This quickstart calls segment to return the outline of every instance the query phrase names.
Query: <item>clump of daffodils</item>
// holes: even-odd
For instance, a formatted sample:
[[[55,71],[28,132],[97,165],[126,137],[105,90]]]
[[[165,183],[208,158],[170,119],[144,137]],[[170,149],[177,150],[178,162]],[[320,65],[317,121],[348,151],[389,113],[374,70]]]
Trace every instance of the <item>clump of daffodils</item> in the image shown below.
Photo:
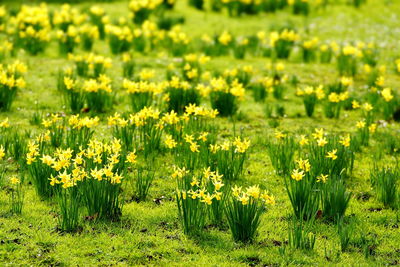
[[[86,95],[86,102],[89,109],[98,112],[104,112],[107,108],[111,106],[112,102],[112,96],[111,94],[112,90],[111,83],[111,79],[105,75],[101,74],[97,79],[90,79],[83,82],[82,89]]]
[[[0,111],[6,111],[10,109],[13,102],[16,96],[17,90],[26,87],[26,83],[22,75],[28,70],[25,64],[19,61],[15,61],[15,62],[9,65],[4,65],[0,64]]]
[[[270,33],[269,38],[270,42],[270,46],[272,47],[277,58],[284,59],[290,58],[289,57],[292,49],[296,42],[299,40],[300,36],[294,30],[284,29],[282,31],[278,32],[275,31]]]
[[[163,90],[164,83],[158,83],[146,81],[131,81],[127,79],[123,80],[122,88],[126,90],[129,95],[131,99],[131,105],[133,112],[137,112],[144,108],[144,107],[148,107],[152,105],[154,95],[161,94]]]
[[[9,181],[11,186],[11,213],[14,214],[21,214],[22,212],[23,205],[24,201],[24,193],[23,191],[21,179],[15,176],[12,176]]]
[[[135,24],[141,24],[149,18],[152,13],[156,10],[156,8],[162,4],[162,0],[131,0],[129,3],[129,10],[131,11],[130,15],[132,19]]]
[[[131,28],[126,25],[119,26],[117,25],[107,24],[105,27],[105,31],[108,36],[109,40],[109,44],[111,51],[113,54],[117,54],[124,53],[128,51],[131,45],[131,43],[134,37],[133,33],[131,29]]]
[[[304,88],[298,88],[296,92],[296,95],[302,97],[307,116],[310,117],[313,115],[317,101],[322,99],[325,98],[325,93],[321,84],[320,86],[316,87],[308,86]]]
[[[244,98],[245,92],[244,86],[237,79],[229,83],[221,77],[217,78],[213,78],[210,82],[211,89],[210,96],[211,104],[212,108],[217,110],[221,116],[231,116],[235,114],[238,108],[238,100],[242,100]]]
[[[20,10],[16,15],[10,19],[10,27],[8,31],[16,35],[16,39],[15,43],[18,47],[22,47],[30,53],[34,55],[43,52],[50,40],[50,36],[51,24],[48,7],[43,3],[38,6],[31,6],[23,5]]]
[[[214,172],[210,171],[210,168],[204,170],[203,174],[199,176],[191,175],[189,171],[185,168],[174,167],[174,171],[172,176],[176,181],[177,185],[176,194],[176,199],[178,207],[178,211],[185,234],[191,235],[199,232],[204,228],[206,215],[208,209],[215,212],[223,210],[222,209],[220,202],[222,198],[222,194],[221,190],[224,185],[221,179],[222,175],[219,175],[218,172]],[[215,214],[219,216],[222,214]]]
[[[275,198],[268,193],[263,191],[257,186],[252,186],[245,189],[236,186],[232,188],[232,194],[229,201],[227,202],[225,212],[231,230],[232,236],[235,241],[245,242],[251,242],[255,239],[262,215],[265,211],[266,204],[271,205],[275,204]]]
[[[101,55],[91,53],[84,55],[79,55],[69,54],[68,58],[75,63],[76,72],[79,76],[86,77],[92,77],[96,78],[105,73],[106,69],[111,68],[112,64],[112,59]]]
[[[125,147],[139,151],[142,151],[146,157],[154,153],[160,149],[160,144],[164,126],[162,120],[160,120],[160,112],[152,107],[145,107],[137,113],[130,114],[128,117],[121,117],[120,113],[115,113],[114,116],[108,117],[108,125],[112,127],[114,136],[121,139]]]
[[[336,57],[337,55],[337,65],[339,73],[339,75],[344,76],[355,76],[357,72],[358,59],[362,57],[362,51],[356,46],[349,44],[342,46],[338,51]]]

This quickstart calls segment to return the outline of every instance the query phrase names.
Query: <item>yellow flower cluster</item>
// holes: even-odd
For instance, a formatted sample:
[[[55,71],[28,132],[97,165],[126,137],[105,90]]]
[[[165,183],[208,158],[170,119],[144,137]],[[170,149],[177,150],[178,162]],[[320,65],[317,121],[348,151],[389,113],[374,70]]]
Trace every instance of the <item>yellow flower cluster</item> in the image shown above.
[[[14,46],[13,43],[6,40],[5,41],[4,40],[0,46],[0,56],[2,53],[3,57],[4,55],[12,50]]]
[[[2,160],[5,156],[6,155],[5,150],[3,146],[4,145],[0,145],[0,160]]]
[[[172,135],[167,134],[165,137],[165,141],[164,142],[167,147],[167,148],[172,149],[176,147],[177,145],[177,143],[172,136]]]
[[[313,138],[317,141],[317,145],[321,147],[323,147],[328,143],[326,138],[325,135],[324,130],[323,128],[317,129],[317,127],[314,131],[313,135],[312,133]]]
[[[143,9],[153,10],[162,3],[162,0],[131,0],[129,3],[129,9],[134,13],[135,13]]]
[[[189,53],[191,54],[186,54],[184,57],[185,62],[190,63],[188,64],[198,63],[203,65],[210,61],[210,57],[208,56],[195,54],[193,53]]]
[[[184,56],[184,64],[183,69],[187,78],[192,79],[199,77],[201,70],[200,71],[200,66],[206,63],[210,60],[210,57],[203,55],[198,56],[197,54],[188,54]]]
[[[95,15],[99,17],[103,16],[105,14],[105,10],[102,7],[94,5],[95,6],[91,6],[90,10],[89,10],[91,14]]]
[[[308,49],[309,50],[314,48],[317,47],[318,43],[319,43],[319,39],[316,37],[314,37],[314,38],[310,40],[304,41],[302,45],[304,49]]]
[[[282,40],[292,42],[294,42],[300,39],[300,36],[293,30],[284,29],[281,33],[275,31],[270,33],[269,38],[271,47],[274,47],[276,43],[278,40]]]
[[[219,113],[218,110],[214,109],[215,110],[210,109],[206,109],[205,107],[194,105],[196,104],[189,104],[189,105],[185,107],[185,112],[183,116],[184,119],[189,118],[187,117],[193,116],[206,117],[214,119],[218,114]]]
[[[9,29],[9,33],[15,33],[15,31],[18,31],[18,38],[30,38],[37,39],[43,41],[50,41],[50,34],[51,26],[49,14],[48,9],[46,4],[42,3],[41,5],[37,6],[31,6],[23,5],[20,10],[18,14],[10,19],[10,24],[15,27]]]
[[[54,125],[63,120],[63,118],[58,114],[51,114],[51,116],[47,119],[43,119],[41,124],[46,128],[49,128]],[[59,125],[56,127],[64,127],[63,125]]]
[[[375,133],[377,128],[377,124],[375,123],[370,124],[367,128],[367,124],[365,120],[361,120],[357,122],[356,123],[356,128],[360,129],[364,129],[365,128],[371,133]]]
[[[54,13],[53,18],[53,24],[56,25],[68,25],[70,24],[79,25],[81,24],[87,19],[85,14],[81,14],[76,8],[72,8],[69,4],[63,4],[60,10],[56,10]]]
[[[350,45],[348,44],[343,47],[341,51],[343,55],[347,56],[351,56],[360,57],[362,56],[362,51],[358,48],[355,46]]]
[[[185,45],[189,44],[190,40],[189,36],[184,32],[182,31],[180,26],[174,26],[169,32],[168,30],[167,36],[171,39],[174,44],[185,44]]]
[[[68,121],[69,125],[74,129],[91,128],[93,128],[99,124],[99,119],[97,116],[93,118],[87,117],[80,118],[79,114],[78,114],[70,117]]]
[[[151,107],[145,107],[140,111],[134,114],[130,114],[129,119],[122,118],[120,114],[116,113],[112,116],[108,116],[108,126],[114,126],[125,127],[129,125],[133,125],[138,127],[146,125],[148,121],[148,119],[157,120],[159,119],[160,113],[159,111],[154,109]],[[158,126],[161,127],[163,126]]]
[[[382,90],[381,93],[382,96],[386,102],[390,102],[394,97],[392,93],[392,92],[391,88],[386,88]]]
[[[200,145],[198,145],[197,141],[206,142],[207,140],[208,132],[202,132],[196,135],[198,136],[195,139],[194,135],[189,135],[187,134],[184,136],[185,142],[189,144],[190,146],[190,150],[195,153],[201,152],[199,151]]]
[[[245,95],[245,90],[243,84],[242,84],[236,79],[230,84],[228,84],[226,80],[224,78],[220,77],[218,78],[214,78],[210,81],[211,91],[221,91],[226,93],[230,93],[240,99],[243,99]]]
[[[7,15],[7,11],[5,7],[4,6],[0,6],[0,31],[4,31],[5,27],[5,18]]]
[[[325,43],[320,45],[319,49],[321,52],[325,52],[329,50],[331,48],[333,51],[333,46],[331,45],[334,44],[336,50],[338,46],[335,42],[330,43],[332,44],[328,44]]]
[[[12,185],[17,185],[21,183],[21,181],[18,177],[14,176],[13,175],[10,179],[11,186]]]
[[[68,90],[74,90],[76,89],[77,81],[72,79],[71,77],[67,76],[65,76],[63,80],[65,87]]]
[[[340,137],[339,143],[345,147],[349,147],[351,143],[350,144],[351,140],[350,134],[348,134],[345,136]]]
[[[186,191],[182,189],[181,193],[183,199],[190,198],[194,200],[199,200],[207,205],[211,205],[214,199],[218,201],[222,199],[222,192],[219,192],[224,185],[222,181],[222,176],[224,175],[219,175],[219,172],[212,171],[208,168],[203,170],[202,180],[197,178],[198,177],[193,176],[190,185],[192,188]],[[175,171],[171,176],[176,179],[181,179],[190,173],[184,168],[179,168],[175,167]],[[206,184],[212,183],[212,189]],[[205,188],[208,187],[209,191]]]
[[[254,70],[252,65],[245,65],[240,69],[236,68],[230,69],[226,69],[223,74],[226,77],[237,77],[237,76],[239,73],[239,71],[243,71],[245,73],[251,74],[255,71]]]
[[[185,176],[189,174],[189,169],[188,171],[185,167],[179,168],[181,167],[174,166],[174,171],[171,176],[172,178],[177,179],[177,178],[181,179],[185,177]]]
[[[231,34],[227,31],[223,31],[221,35],[218,38],[218,42],[223,45],[228,45],[232,42],[233,38]]]
[[[104,91],[109,93],[112,92],[111,83],[111,79],[105,75],[103,74],[96,79],[91,79],[84,81],[83,86],[83,90],[87,92],[95,92]]]
[[[27,71],[27,69],[26,65],[18,61],[16,61],[12,64],[8,65],[4,66],[5,65],[0,64],[0,84],[11,90],[17,88],[24,88],[26,85],[24,78],[20,77],[23,73]]]
[[[124,79],[122,85],[122,89],[126,89],[127,93],[131,94],[138,93],[144,93],[148,92],[151,93],[158,94],[162,92],[165,86],[165,83],[159,83],[144,81],[138,81],[138,82],[127,80],[129,79]]]
[[[396,59],[395,62],[397,72],[400,73],[400,58],[398,59]]]
[[[28,151],[26,157],[27,164],[30,165],[34,162],[36,161],[37,156],[39,156],[40,155],[39,150],[39,144],[33,141],[29,141],[28,146]]]
[[[56,35],[57,39],[64,43],[68,41],[69,40],[73,40],[75,44],[76,43],[80,43],[81,41],[81,39],[79,35],[79,30],[76,26],[72,25],[69,25],[66,32],[65,32],[62,30],[58,30]]]
[[[178,77],[177,76],[173,76],[170,81],[169,80],[166,84],[166,88],[167,87],[178,89],[182,89],[186,90],[190,88],[190,83],[186,81],[182,80]]]
[[[331,92],[328,96],[328,98],[329,102],[336,103],[338,103],[347,100],[349,98],[349,94],[348,91],[346,91],[341,93]]]
[[[162,31],[158,30],[157,24],[151,21],[147,20],[143,22],[143,23],[140,27],[138,26],[134,28],[133,33],[133,37],[136,38],[143,36],[149,38],[153,37],[154,38],[150,40],[156,45],[157,41],[162,40],[165,38],[165,31]]]
[[[320,86],[319,86],[315,88],[311,86],[307,86],[303,89],[299,88],[297,89],[296,94],[298,96],[302,96],[315,94],[318,100],[325,98],[325,93],[321,84]]]
[[[105,27],[105,32],[110,35],[114,36],[119,39],[117,40],[130,42],[132,41],[134,36],[131,30],[128,26],[120,26],[108,24]]]
[[[83,24],[83,25],[79,27],[79,32],[80,34],[88,36],[90,39],[94,40],[99,39],[99,32],[98,27],[93,25],[87,24]]]
[[[233,194],[235,200],[240,202],[243,204],[241,205],[246,205],[251,204],[259,200],[260,200],[268,204],[272,204],[273,205],[275,204],[275,200],[274,196],[271,195],[266,192],[264,192],[258,187],[260,186],[251,186],[244,190],[240,187],[238,187],[235,185],[232,189],[232,196]]]
[[[119,139],[114,139],[110,144],[101,142],[96,140],[91,140],[88,145],[87,149],[82,149],[73,156],[73,151],[69,148],[64,150],[58,149],[53,156],[47,155],[43,155],[41,159],[42,163],[49,166],[58,172],[58,174],[49,178],[51,185],[61,184],[63,188],[68,188],[77,185],[77,182],[86,179],[93,179],[99,181],[105,180],[110,182],[112,184],[117,184],[121,183],[123,178],[117,169],[115,169],[115,165],[119,163],[121,158],[121,145]],[[127,162],[134,163],[136,156],[134,151],[127,156]],[[93,167],[88,167],[89,165]]]
[[[97,55],[93,53],[89,53],[91,54],[83,55],[76,55],[70,54],[68,55],[68,59],[76,63],[83,63],[88,64],[89,68],[89,69],[93,69],[95,65],[99,65],[100,64],[105,68],[110,68],[112,65],[112,59],[101,55]]]
[[[243,139],[243,141],[241,137],[236,137],[233,142],[227,141],[225,141],[221,144],[214,144],[216,145],[210,144],[209,150],[213,153],[216,153],[221,150],[222,151],[228,151],[232,149],[236,153],[241,153],[241,154],[246,152],[250,146],[250,140],[248,139]]]

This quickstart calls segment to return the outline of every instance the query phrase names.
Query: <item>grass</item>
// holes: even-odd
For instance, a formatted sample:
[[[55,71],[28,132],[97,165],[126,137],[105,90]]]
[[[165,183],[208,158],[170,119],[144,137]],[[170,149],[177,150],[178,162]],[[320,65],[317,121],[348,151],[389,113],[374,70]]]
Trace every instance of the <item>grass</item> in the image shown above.
[[[40,201],[31,185],[26,185],[25,202],[21,216],[11,216],[8,211],[7,185],[0,192],[0,262],[11,265],[75,266],[115,265],[198,266],[204,265],[227,266],[326,265],[394,265],[400,263],[400,251],[399,212],[386,209],[378,202],[370,186],[369,173],[373,163],[372,156],[378,148],[377,140],[373,140],[372,145],[356,155],[355,169],[348,183],[348,189],[353,193],[345,220],[355,222],[356,228],[349,249],[342,254],[336,226],[319,221],[315,223],[313,230],[316,235],[315,250],[310,252],[285,249],[288,238],[288,224],[291,208],[284,186],[284,179],[274,174],[265,145],[266,138],[273,130],[265,117],[263,104],[255,103],[248,92],[245,101],[240,103],[241,116],[236,117],[234,125],[229,119],[217,119],[221,128],[220,135],[232,135],[233,129],[251,138],[252,146],[250,157],[245,166],[245,176],[237,182],[244,185],[260,184],[274,195],[278,202],[262,216],[259,234],[255,243],[247,245],[237,244],[232,241],[229,229],[219,230],[210,226],[202,235],[195,238],[186,238],[178,221],[176,204],[174,200],[174,180],[165,174],[171,173],[172,157],[160,157],[157,162],[159,167],[149,194],[148,201],[138,203],[130,201],[134,193],[127,183],[124,191],[125,204],[121,221],[110,223],[95,223],[86,218],[86,222],[77,233],[63,234],[57,231],[57,207],[54,201]],[[186,6],[186,1],[178,1],[175,13],[186,15],[186,22],[181,28],[195,37],[205,32],[211,33],[229,29],[237,35],[255,32],[288,23],[293,23],[303,34],[308,31],[311,36],[318,36],[321,40],[352,41],[374,41],[382,45],[380,63],[388,65],[387,85],[396,88],[400,88],[400,78],[391,71],[394,57],[400,55],[397,49],[398,41],[400,3],[396,1],[371,0],[359,9],[344,5],[337,5],[312,13],[309,18],[295,17],[284,11],[273,14],[232,18],[213,13],[202,13]],[[26,75],[27,88],[19,92],[11,111],[0,114],[0,120],[9,117],[11,124],[22,130],[28,129],[39,133],[39,127],[33,126],[29,122],[34,113],[67,112],[55,87],[58,69],[71,64],[64,58],[59,57],[57,44],[53,42],[43,55],[32,57],[20,51],[17,58],[28,64],[28,71]],[[301,99],[294,96],[295,89],[290,87],[283,102],[286,112],[285,118],[279,120],[279,129],[295,132],[309,131],[319,126],[334,132],[354,131],[355,122],[361,116],[359,111],[344,111],[340,120],[324,119],[322,106],[317,106],[313,119],[306,117]],[[300,54],[295,53],[285,65],[287,73],[297,76],[302,84],[331,83],[337,80],[335,65],[307,64],[300,63]],[[251,64],[256,69],[262,69],[269,60],[250,57],[243,60],[236,60],[231,57],[214,58],[206,68],[220,70]],[[116,111],[125,112],[130,110],[128,98],[118,88],[122,81],[122,66],[120,60],[115,58],[111,69],[106,72],[112,77],[118,93]],[[172,60],[165,55],[137,55],[135,59],[139,67],[154,68],[159,75],[163,75],[165,66]],[[111,17],[127,16],[127,1],[117,1],[110,3],[99,3]],[[110,133],[106,126],[106,117],[114,112],[100,115],[103,124],[96,131],[98,136],[107,137]],[[112,55],[105,42],[96,41],[94,48],[95,52],[108,56]],[[8,173],[17,173],[16,164],[10,164]],[[84,9],[93,3],[81,3],[73,6]],[[360,91],[361,81],[357,78],[355,87]],[[368,240],[365,254],[362,236]],[[392,160],[388,155],[383,155],[382,161]],[[50,8],[58,8],[60,4],[50,4]],[[266,103],[274,103],[270,96]],[[395,124],[394,129],[399,130],[399,125]]]

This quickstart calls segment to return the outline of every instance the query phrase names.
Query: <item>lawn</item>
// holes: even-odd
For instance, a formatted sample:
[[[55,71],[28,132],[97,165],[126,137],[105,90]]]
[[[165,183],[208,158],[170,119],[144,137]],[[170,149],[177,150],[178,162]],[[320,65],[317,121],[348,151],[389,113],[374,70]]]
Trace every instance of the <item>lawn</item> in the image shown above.
[[[398,157],[400,146],[400,116],[394,112],[400,109],[400,62],[396,67],[395,60],[399,58],[400,0],[369,0],[358,8],[341,1],[318,7],[312,0],[309,15],[293,15],[291,5],[275,12],[229,16],[225,9],[219,12],[199,10],[181,0],[176,2],[174,8],[166,11],[167,16],[185,18],[179,29],[190,40],[187,48],[178,43],[163,43],[167,38],[150,27],[148,38],[154,38],[154,47],[147,46],[143,53],[131,46],[127,51],[111,52],[109,42],[112,34],[108,32],[104,40],[95,38],[91,52],[111,59],[112,65],[104,71],[111,81],[110,105],[98,111],[86,101],[79,110],[80,116],[99,117],[99,122],[93,129],[93,137],[103,142],[112,142],[115,126],[108,124],[116,112],[127,118],[132,112],[131,97],[123,85],[123,70],[128,62],[135,62],[135,71],[130,80],[144,80],[145,72],[155,71],[151,79],[163,91],[152,96],[151,105],[163,113],[167,112],[172,97],[162,85],[171,63],[175,64],[174,74],[184,80],[182,58],[190,52],[201,54],[206,53],[201,39],[204,34],[220,36],[224,31],[239,39],[256,35],[261,31],[266,33],[266,50],[271,55],[262,55],[248,44],[245,58],[235,58],[231,49],[228,54],[214,55],[200,67],[204,76],[195,79],[187,78],[188,84],[194,88],[200,83],[207,84],[210,80],[205,76],[233,78],[222,74],[227,71],[252,66],[250,82],[244,85],[240,96],[233,96],[239,108],[235,113],[205,120],[206,125],[189,132],[195,136],[204,131],[220,143],[238,136],[251,142],[245,152],[243,169],[232,180],[222,177],[226,196],[233,202],[238,201],[230,192],[235,185],[244,187],[257,185],[274,198],[274,204],[264,203],[257,233],[250,242],[235,241],[224,212],[221,221],[214,223],[206,213],[200,214],[206,221],[195,233],[187,234],[178,211],[176,179],[172,177],[176,167],[185,167],[195,174],[201,173],[206,166],[199,164],[192,168],[181,158],[200,160],[195,152],[183,149],[184,140],[172,134],[181,129],[163,128],[160,145],[150,138],[148,148],[134,135],[132,148],[122,142],[121,165],[128,165],[123,172],[123,182],[116,187],[121,213],[110,219],[97,218],[99,213],[88,214],[84,202],[79,202],[78,226],[71,231],[62,230],[59,196],[64,189],[59,187],[51,197],[39,196],[32,172],[32,164],[26,163],[28,142],[43,133],[65,131],[64,139],[71,129],[53,126],[46,128],[42,121],[51,119],[51,114],[59,114],[59,125],[73,114],[70,104],[66,99],[68,89],[60,89],[60,75],[68,76],[66,69],[76,66],[66,53],[60,55],[58,31],[61,26],[53,23],[49,27],[50,38],[44,51],[33,56],[16,37],[14,16],[19,12],[23,1],[3,1],[6,12],[0,23],[5,25],[0,35],[1,55],[7,40],[14,43],[13,53],[5,52],[1,59],[4,66],[11,65],[17,59],[28,67],[23,75],[26,85],[19,88],[10,109],[0,111],[0,123],[8,118],[10,128],[0,127],[0,148],[5,146],[5,155],[0,164],[0,208],[0,263],[5,266],[109,266],[113,265],[130,266],[144,265],[157,266],[254,266],[309,265],[370,266],[400,264],[400,205]],[[301,135],[306,135],[310,143],[315,142],[311,134],[320,128],[335,141],[340,152],[342,148],[355,157],[352,171],[347,159],[335,159],[347,167],[331,178],[341,180],[350,196],[347,211],[338,219],[327,218],[320,205],[309,221],[296,218],[289,198],[287,185],[293,184],[292,169],[301,169],[294,160],[309,158],[311,151],[301,147],[294,148],[294,156],[281,164],[290,167],[289,173],[282,174],[272,163],[271,148],[283,141],[277,136],[281,133],[298,143]],[[339,75],[337,50],[328,64],[316,59],[305,63],[302,42],[318,37],[318,45],[312,50],[319,56],[321,44],[341,44],[375,43],[377,62],[366,71],[364,57],[356,57],[357,72],[344,90],[349,96],[340,102],[340,118],[328,118],[325,108],[336,101],[328,100],[330,86],[335,88],[344,75]],[[104,10],[110,24],[125,24],[134,29],[142,27],[131,23],[129,1],[95,2],[82,2],[70,4],[80,14],[88,14],[94,5]],[[270,46],[269,33],[285,28],[294,29],[300,37],[294,41],[289,58],[278,58]],[[391,203],[382,203],[378,186],[370,181],[375,168],[390,167],[395,177],[383,190],[395,190]],[[312,116],[307,116],[303,103],[304,95],[299,97],[297,88],[323,86],[326,97],[318,99]],[[136,186],[136,170],[139,166],[150,169],[155,174],[146,199],[139,202]],[[283,97],[273,97],[279,85],[261,86],[264,93],[273,88],[264,99],[252,96],[259,78],[273,76],[274,69],[284,87]],[[289,238],[294,226],[303,221],[303,239],[316,237],[312,248],[298,248]],[[23,192],[22,213],[10,211],[16,192]],[[73,145],[68,140],[57,145],[46,145],[45,154],[53,155],[58,147],[65,149]],[[49,2],[47,8],[53,22],[63,4]],[[211,110],[212,92],[199,97],[199,105]],[[349,134],[353,143],[344,149],[336,141]],[[170,150],[164,140],[173,135],[179,146]],[[382,97],[384,88],[390,88],[393,99],[385,102]],[[85,55],[80,41],[73,50],[73,55]],[[135,149],[137,157],[129,166],[126,156]],[[310,194],[319,195],[323,182],[318,182]],[[83,84],[89,77],[77,77],[76,73],[70,76]],[[21,184],[10,184],[10,177],[20,178]],[[314,162],[331,160],[324,154]],[[20,143],[22,152],[10,151]],[[187,49],[180,56],[171,50]],[[373,105],[372,112],[365,108],[366,102]],[[124,60],[123,53],[130,54],[131,61]],[[368,79],[376,72],[378,76],[372,82]],[[368,126],[356,127],[357,122],[364,122]],[[158,15],[152,14],[149,20],[156,21]],[[362,108],[355,108],[353,101],[358,102]],[[77,142],[75,148],[88,145]],[[199,201],[202,211],[207,204]],[[50,176],[41,178],[50,183]],[[221,162],[228,159],[217,159],[214,164]],[[321,167],[333,172],[333,167]],[[0,76],[1,90],[5,88]],[[363,143],[366,132],[369,138]],[[382,84],[376,80],[382,76]],[[349,243],[344,247],[346,236]],[[229,81],[226,86],[235,86]],[[221,166],[217,171],[224,173]]]

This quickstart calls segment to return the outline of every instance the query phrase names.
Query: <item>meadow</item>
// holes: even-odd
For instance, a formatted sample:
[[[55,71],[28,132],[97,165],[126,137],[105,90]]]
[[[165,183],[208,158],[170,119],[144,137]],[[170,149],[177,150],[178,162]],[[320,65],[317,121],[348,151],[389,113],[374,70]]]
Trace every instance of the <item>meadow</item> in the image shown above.
[[[365,266],[400,265],[400,168],[398,164],[400,149],[400,17],[400,0],[187,0],[71,1],[67,4],[52,0],[42,3],[38,1],[2,1],[0,13],[0,266],[274,266],[314,265]]]

